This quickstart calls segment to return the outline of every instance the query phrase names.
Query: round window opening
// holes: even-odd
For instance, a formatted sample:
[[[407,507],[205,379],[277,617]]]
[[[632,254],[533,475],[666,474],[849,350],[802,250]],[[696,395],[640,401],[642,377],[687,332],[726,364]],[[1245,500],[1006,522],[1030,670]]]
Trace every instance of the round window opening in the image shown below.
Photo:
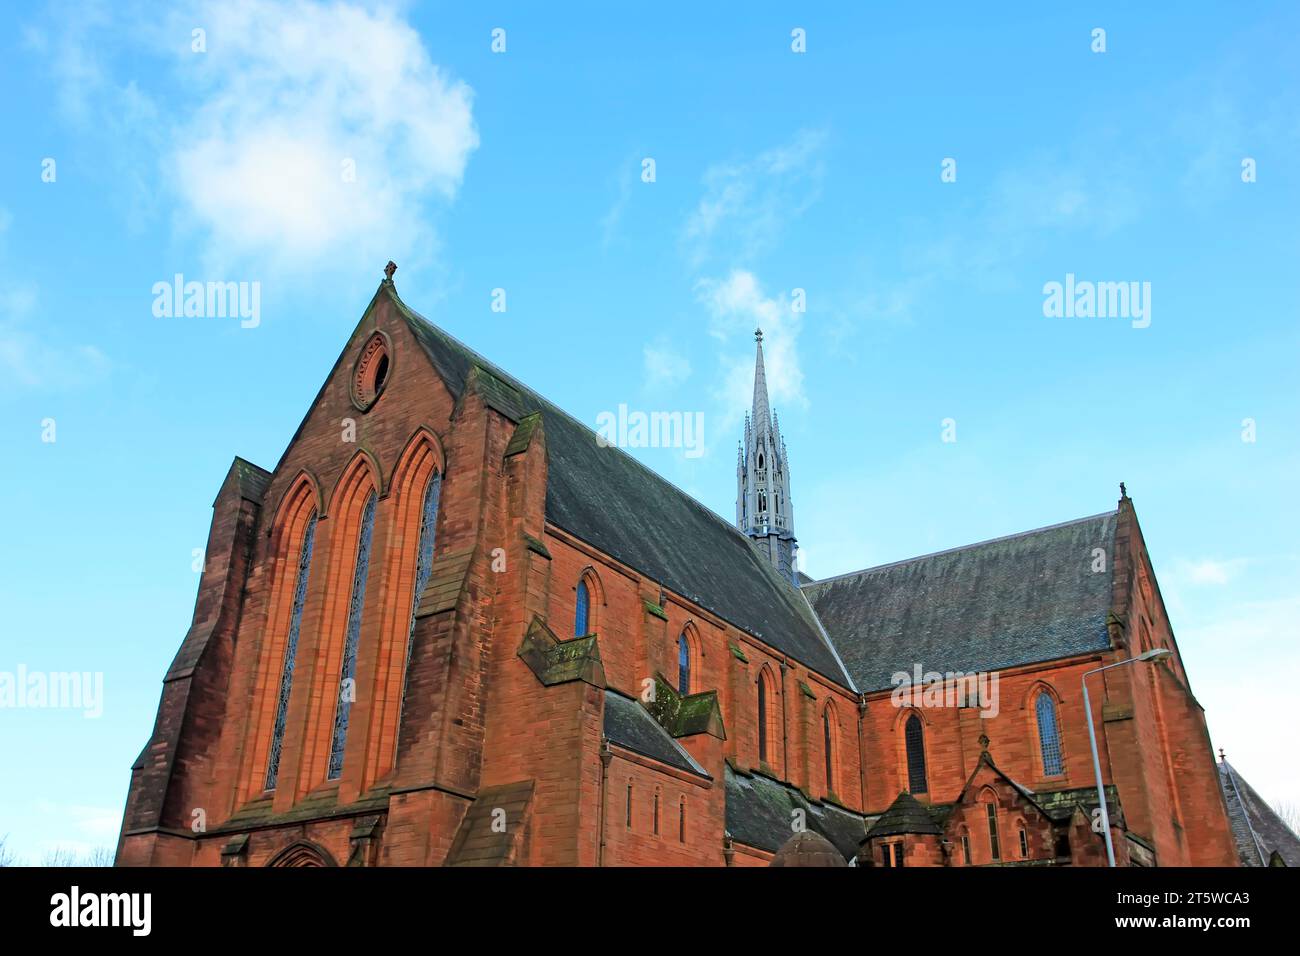
[[[352,397],[355,405],[363,411],[368,410],[378,398],[389,378],[391,369],[390,349],[387,337],[382,332],[376,332],[366,343],[357,361],[352,379]]]

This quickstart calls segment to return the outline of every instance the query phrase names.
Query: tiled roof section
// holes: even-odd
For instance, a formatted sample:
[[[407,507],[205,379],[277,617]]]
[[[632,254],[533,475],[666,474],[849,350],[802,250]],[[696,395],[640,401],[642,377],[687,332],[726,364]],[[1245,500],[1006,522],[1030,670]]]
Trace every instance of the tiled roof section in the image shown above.
[[[1220,778],[1239,858],[1243,866],[1257,867],[1269,865],[1275,851],[1289,867],[1300,866],[1300,837],[1293,833],[1272,808],[1224,759],[1218,765]]]
[[[908,792],[902,791],[888,809],[876,820],[867,833],[870,838],[906,834],[919,834],[940,835],[941,831],[928,810]]]
[[[815,618],[801,594],[773,568],[735,527],[620,449],[598,445],[596,433],[405,306],[393,292],[393,300],[444,382],[459,401],[475,367],[475,384],[492,405],[517,422],[533,411],[542,414],[548,452],[547,520],[834,681],[847,686],[848,678],[820,631]]]
[[[795,832],[796,810],[803,810],[802,819],[806,828],[823,836],[848,860],[855,856],[866,834],[864,817],[830,804],[813,804],[797,790],[765,776],[738,773],[728,764],[725,771],[726,801],[726,831],[734,841],[775,854]]]
[[[1106,621],[1109,612],[1117,512],[1108,513],[811,583],[803,589],[860,692],[891,688],[891,676],[920,664],[925,671],[984,671],[1059,658],[1110,647]],[[1105,572],[1093,572],[1096,548],[1105,552]]]
[[[638,701],[611,690],[605,691],[605,704],[603,732],[612,744],[684,771],[709,779],[709,774],[668,733]]]

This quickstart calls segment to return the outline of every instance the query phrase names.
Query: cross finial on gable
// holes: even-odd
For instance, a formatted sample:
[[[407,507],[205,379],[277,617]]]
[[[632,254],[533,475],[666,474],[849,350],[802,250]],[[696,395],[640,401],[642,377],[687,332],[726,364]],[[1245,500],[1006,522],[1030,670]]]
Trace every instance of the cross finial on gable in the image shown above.
[[[391,282],[394,274],[397,268],[396,263],[390,260],[384,268],[384,273],[387,281]]]

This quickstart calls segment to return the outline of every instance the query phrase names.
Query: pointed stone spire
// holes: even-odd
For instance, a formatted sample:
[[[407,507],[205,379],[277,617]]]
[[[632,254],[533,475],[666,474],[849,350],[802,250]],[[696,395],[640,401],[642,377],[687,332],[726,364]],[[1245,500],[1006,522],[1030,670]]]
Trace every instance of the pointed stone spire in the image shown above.
[[[771,419],[766,381],[762,342],[763,334],[760,328],[755,330],[756,347],[756,365],[751,418],[756,428],[761,430],[764,426],[769,424]]]
[[[737,527],[753,539],[756,545],[781,574],[797,586],[796,555],[797,547],[793,532],[793,517],[785,443],[780,435],[777,417],[770,409],[762,344],[763,332],[755,329],[756,350],[755,371],[752,409],[745,417],[744,432],[738,467]]]

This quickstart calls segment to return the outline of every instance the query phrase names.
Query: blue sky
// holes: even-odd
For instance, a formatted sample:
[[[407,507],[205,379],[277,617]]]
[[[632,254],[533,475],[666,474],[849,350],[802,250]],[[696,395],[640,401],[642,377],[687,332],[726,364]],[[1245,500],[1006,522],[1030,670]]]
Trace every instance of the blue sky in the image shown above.
[[[1207,708],[1213,740],[1266,798],[1300,803],[1294,732],[1300,664],[1300,424],[1300,171],[1300,16],[1292,4],[1032,5],[1002,16],[963,3],[809,12],[797,4],[660,4],[617,11],[606,4],[367,5],[240,3],[7,5],[0,15],[0,121],[0,388],[9,532],[0,553],[0,670],[103,672],[103,716],[89,720],[76,710],[0,709],[0,747],[10,786],[0,789],[0,833],[23,858],[114,843],[132,762],[149,735],[163,674],[189,623],[212,499],[234,454],[274,467],[392,257],[405,301],[587,422],[616,407],[704,412],[706,454],[646,448],[638,456],[723,515],[734,516],[736,443],[751,384],[754,326],[764,325],[773,400],[789,445],[796,527],[808,572],[821,577],[1100,512],[1129,484],[1197,698]],[[1043,285],[1066,278],[1151,283],[1151,320],[1044,317]],[[152,287],[174,277],[261,284],[260,320],[154,317]],[[792,29],[806,30],[806,53],[792,52]],[[506,290],[506,312],[491,311],[492,289]],[[793,289],[805,289],[807,311],[791,311]],[[493,28],[505,29],[505,53],[491,51]],[[956,182],[940,181],[946,158],[956,160]],[[1255,160],[1256,182],[1241,181],[1244,158]]]

